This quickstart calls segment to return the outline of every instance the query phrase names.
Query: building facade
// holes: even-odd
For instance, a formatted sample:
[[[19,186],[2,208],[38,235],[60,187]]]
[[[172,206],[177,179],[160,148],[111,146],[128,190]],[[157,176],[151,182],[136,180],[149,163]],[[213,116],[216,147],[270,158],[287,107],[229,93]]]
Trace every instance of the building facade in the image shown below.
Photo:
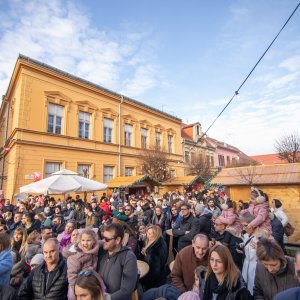
[[[181,120],[175,117],[132,99],[123,96],[99,86],[27,57],[20,55],[18,59],[6,94],[3,99],[0,111],[1,129],[0,134],[1,166],[1,189],[5,191],[5,197],[11,197],[19,191],[19,187],[32,182],[37,173],[43,178],[50,176],[54,172],[64,168],[76,171],[82,175],[101,182],[106,182],[117,176],[125,176],[138,175],[142,174],[140,159],[143,149],[155,148],[168,153],[171,171],[177,176],[183,176],[181,134]]]

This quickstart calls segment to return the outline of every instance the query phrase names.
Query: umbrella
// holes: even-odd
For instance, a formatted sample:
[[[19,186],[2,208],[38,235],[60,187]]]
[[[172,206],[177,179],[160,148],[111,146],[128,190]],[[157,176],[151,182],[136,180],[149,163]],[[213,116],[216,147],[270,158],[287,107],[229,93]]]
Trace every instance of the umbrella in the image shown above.
[[[64,169],[54,173],[49,177],[33,183],[20,187],[20,192],[23,193],[51,194],[62,194],[70,192],[87,192],[105,190],[109,187],[102,183],[97,182],[78,175],[77,173],[66,169]]]

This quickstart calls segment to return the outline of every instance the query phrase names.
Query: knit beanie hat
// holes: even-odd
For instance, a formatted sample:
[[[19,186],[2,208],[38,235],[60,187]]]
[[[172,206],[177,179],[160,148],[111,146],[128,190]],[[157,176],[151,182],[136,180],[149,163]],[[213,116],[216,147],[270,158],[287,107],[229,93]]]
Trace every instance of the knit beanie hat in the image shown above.
[[[32,266],[37,265],[41,265],[39,264],[43,263],[44,259],[44,255],[42,254],[38,254],[34,255],[30,262],[31,267]]]
[[[195,212],[199,213],[200,215],[204,210],[204,206],[199,203],[197,203],[195,207]]]

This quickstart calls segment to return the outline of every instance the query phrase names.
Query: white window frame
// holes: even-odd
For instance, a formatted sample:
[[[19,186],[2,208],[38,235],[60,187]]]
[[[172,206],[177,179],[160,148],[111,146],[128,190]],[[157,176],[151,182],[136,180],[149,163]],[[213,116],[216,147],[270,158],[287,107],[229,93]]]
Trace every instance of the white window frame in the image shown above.
[[[47,132],[55,134],[61,134],[63,133],[63,129],[64,111],[64,106],[56,104],[49,102],[48,105],[48,111],[47,128]],[[51,118],[53,118],[53,124],[51,124],[52,128],[52,130],[49,130],[49,123]]]
[[[104,118],[103,121],[103,141],[106,143],[112,143],[113,141],[113,125],[114,121],[113,120],[108,118]]]
[[[90,139],[91,120],[91,114],[86,112],[81,112],[80,110],[79,114],[78,127],[78,136],[79,138]],[[79,125],[82,124],[82,127]]]
[[[53,173],[61,170],[62,164],[61,162],[45,162],[45,176],[44,178],[50,177],[52,174]]]
[[[148,139],[148,130],[144,128],[141,128],[141,148],[146,149],[147,149]]]
[[[114,175],[114,167],[112,166],[104,166],[103,171],[103,181],[104,183],[109,181],[109,180],[113,179]]]
[[[78,175],[86,178],[90,178],[90,174],[91,166],[90,164],[80,164],[80,162],[77,166],[77,171]],[[88,170],[86,171],[83,170]]]
[[[134,168],[132,167],[125,167],[125,176],[133,176],[134,172]]]
[[[159,132],[155,132],[155,142],[156,150],[159,150],[160,152],[161,148],[161,133]]]
[[[125,124],[124,127],[124,142],[125,146],[131,146],[132,144],[132,138],[133,126],[129,124]]]
[[[172,135],[168,135],[168,151],[169,153],[173,153],[173,136]]]

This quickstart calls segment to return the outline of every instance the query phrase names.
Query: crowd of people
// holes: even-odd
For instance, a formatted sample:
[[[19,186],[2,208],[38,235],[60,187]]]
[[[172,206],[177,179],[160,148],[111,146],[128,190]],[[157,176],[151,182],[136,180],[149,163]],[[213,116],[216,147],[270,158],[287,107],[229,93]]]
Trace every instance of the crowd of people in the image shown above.
[[[46,195],[30,196],[13,204],[9,199],[2,199],[0,203],[0,299],[52,299],[130,300],[135,299],[150,300],[159,299],[244,300],[300,299],[300,252],[293,258],[286,255],[284,242],[292,232],[293,228],[284,212],[281,201],[277,199],[269,200],[267,194],[254,187],[249,192],[250,196],[249,200],[236,202],[228,198],[221,186],[210,189],[185,191],[181,194],[178,190],[165,194],[131,195],[126,199],[122,199],[116,190],[110,197],[105,193],[99,198],[94,194],[89,201],[83,201],[78,194],[74,199],[68,195],[63,199],[56,198]],[[138,267],[138,261],[144,261],[150,268],[145,272]]]

